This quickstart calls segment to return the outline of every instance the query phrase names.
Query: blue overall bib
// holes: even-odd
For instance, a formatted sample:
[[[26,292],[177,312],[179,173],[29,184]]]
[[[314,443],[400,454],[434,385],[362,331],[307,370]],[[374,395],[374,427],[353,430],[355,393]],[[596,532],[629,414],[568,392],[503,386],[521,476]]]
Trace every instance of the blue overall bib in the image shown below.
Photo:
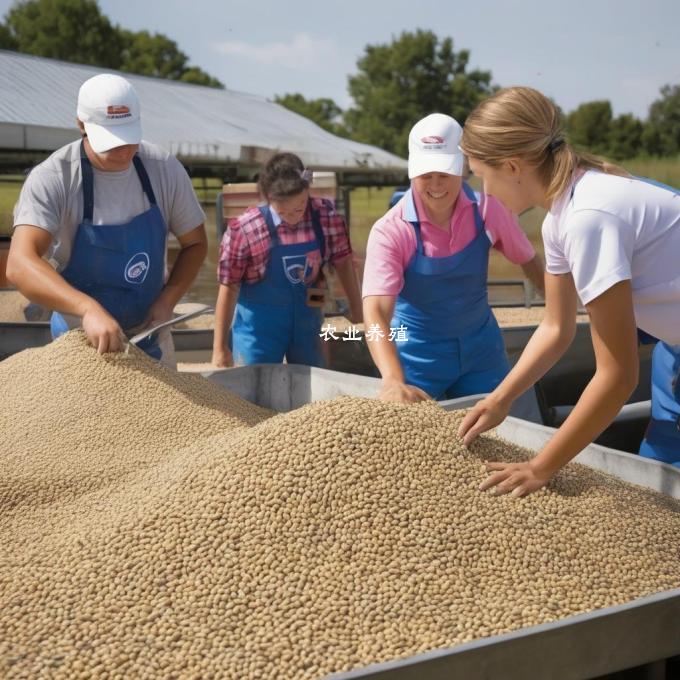
[[[662,461],[680,467],[680,346],[672,346],[660,341],[655,346],[652,356],[652,410],[651,419],[640,448],[640,455]]]
[[[94,195],[94,182],[92,166],[81,143],[81,167],[84,205],[83,220],[78,227],[70,259],[61,276],[75,288],[95,299],[114,317],[124,331],[138,327],[143,323],[153,302],[158,298],[164,284],[165,250],[167,227],[159,208],[147,173],[139,156],[134,156],[133,163],[141,184],[150,204],[150,208],[126,223],[113,225],[93,225]],[[52,337],[56,338],[70,329],[62,314],[54,312],[51,318]],[[149,339],[138,346],[151,356],[160,360],[161,352],[156,339]]]
[[[416,252],[404,273],[404,285],[397,299],[392,327],[405,326],[407,341],[396,343],[407,384],[418,386],[436,399],[451,398],[493,391],[508,373],[509,366],[500,329],[488,303],[487,287],[488,261],[491,244],[486,234],[475,196],[471,188],[463,183],[463,190],[473,203],[475,226],[475,239],[461,251],[447,257],[429,257],[424,254],[421,230],[411,190],[406,193],[403,217],[413,225],[417,245]]]
[[[651,458],[680,467],[680,346],[672,346],[659,340],[652,353],[652,410],[651,419],[639,451],[640,455]],[[680,195],[677,189],[648,178],[637,178],[643,181]],[[644,337],[643,341],[656,340],[647,334],[639,331]]]
[[[270,257],[263,279],[255,283],[241,285],[232,331],[232,341],[234,361],[238,366],[261,363],[281,363],[285,357],[287,362],[320,367],[324,365],[320,334],[324,311],[319,307],[312,307],[307,304],[307,288],[315,283],[305,284],[304,279],[312,269],[307,259],[308,254],[318,250],[321,254],[322,264],[325,259],[325,241],[318,213],[310,207],[315,238],[309,242],[287,245],[281,245],[269,206],[260,206],[260,211],[266,222],[270,238]]]

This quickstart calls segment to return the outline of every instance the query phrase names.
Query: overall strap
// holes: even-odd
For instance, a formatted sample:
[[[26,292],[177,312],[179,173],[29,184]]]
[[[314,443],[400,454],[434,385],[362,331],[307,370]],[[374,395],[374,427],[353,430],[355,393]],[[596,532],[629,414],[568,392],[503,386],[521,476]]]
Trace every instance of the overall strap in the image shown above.
[[[268,205],[261,205],[257,207],[264,219],[267,226],[271,241],[271,247],[275,247],[279,245],[279,241],[276,227],[274,224],[272,215]]]
[[[80,161],[82,180],[83,204],[83,221],[92,222],[94,205],[94,186],[92,166],[86,154],[83,139],[80,146]]]
[[[411,224],[414,230],[416,239],[416,251],[418,255],[423,255],[424,251],[423,241],[422,239],[420,223],[419,221],[412,221]]]
[[[416,243],[416,251],[417,255],[423,255],[424,250],[419,219],[417,213],[413,196],[413,189],[409,188],[404,195],[404,201],[402,204],[402,218],[411,224],[415,233]],[[405,216],[403,211],[406,210],[407,214]],[[412,217],[414,219],[408,219]]]
[[[92,165],[86,153],[83,139],[80,146],[81,171],[83,188],[83,221],[91,222],[93,218],[94,202],[94,182]],[[148,174],[139,156],[136,153],[133,159],[133,163],[143,189],[151,205],[156,205],[156,200]]]
[[[478,199],[473,189],[465,182],[462,183],[462,188],[467,197],[469,198],[473,205],[475,223],[476,231],[483,234],[485,226],[484,221],[479,210]]]
[[[140,181],[143,189],[146,194],[150,204],[153,205],[157,205],[156,200],[149,177],[141,159],[137,153],[133,158],[133,163]]]
[[[310,209],[312,221],[312,225],[321,254],[322,262],[326,262],[326,242],[321,223],[321,220],[319,212],[313,208],[310,200]]]

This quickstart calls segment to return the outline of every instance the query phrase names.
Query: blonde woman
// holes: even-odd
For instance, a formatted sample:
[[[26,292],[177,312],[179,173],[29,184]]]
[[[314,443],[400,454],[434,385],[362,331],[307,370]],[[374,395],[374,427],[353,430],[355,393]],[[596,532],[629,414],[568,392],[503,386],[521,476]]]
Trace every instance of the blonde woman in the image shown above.
[[[546,260],[546,315],[514,368],[497,388],[471,410],[461,424],[460,433],[467,445],[479,434],[499,424],[507,415],[512,402],[547,372],[567,349],[574,337],[576,309],[579,296],[589,313],[597,370],[569,417],[537,456],[526,464],[490,463],[490,474],[480,488],[521,496],[544,486],[553,474],[593,441],[611,422],[638,383],[638,328],[658,341],[653,354],[652,418],[639,453],[680,467],[680,195],[674,189],[629,175],[625,170],[592,156],[578,153],[566,142],[556,105],[538,91],[523,86],[502,90],[478,106],[467,120],[460,146],[469,158],[472,171],[483,180],[484,189],[516,213],[537,205],[548,211],[542,230]]]

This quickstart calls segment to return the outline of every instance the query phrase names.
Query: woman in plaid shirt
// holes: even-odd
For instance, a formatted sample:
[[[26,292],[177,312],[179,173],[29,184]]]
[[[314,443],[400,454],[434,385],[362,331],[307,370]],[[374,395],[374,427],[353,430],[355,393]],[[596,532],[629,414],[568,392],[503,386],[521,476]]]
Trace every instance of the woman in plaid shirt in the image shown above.
[[[285,357],[288,362],[320,367],[324,364],[320,334],[323,318],[322,299],[325,283],[322,266],[329,262],[335,269],[349,301],[351,322],[358,323],[362,320],[362,304],[352,258],[352,252],[344,219],[336,213],[331,201],[309,197],[311,174],[293,153],[279,153],[265,163],[258,185],[268,204],[248,210],[229,224],[221,242],[218,275],[220,286],[216,306],[213,364],[219,367],[260,363],[281,363]]]

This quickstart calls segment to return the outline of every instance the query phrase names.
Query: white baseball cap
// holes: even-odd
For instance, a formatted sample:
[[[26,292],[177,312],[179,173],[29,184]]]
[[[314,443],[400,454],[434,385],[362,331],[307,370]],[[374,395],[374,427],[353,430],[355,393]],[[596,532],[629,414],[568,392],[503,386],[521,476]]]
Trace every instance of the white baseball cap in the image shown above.
[[[100,74],[85,81],[80,88],[77,105],[77,115],[79,120],[83,122],[89,142],[95,152],[102,153],[118,146],[141,143],[142,135],[139,99],[131,83],[121,76],[110,74]]]
[[[459,148],[462,132],[462,128],[455,119],[444,114],[434,113],[427,116],[414,125],[409,135],[409,148],[408,171],[409,179],[431,172],[436,172],[459,176],[463,175],[464,154]]]

